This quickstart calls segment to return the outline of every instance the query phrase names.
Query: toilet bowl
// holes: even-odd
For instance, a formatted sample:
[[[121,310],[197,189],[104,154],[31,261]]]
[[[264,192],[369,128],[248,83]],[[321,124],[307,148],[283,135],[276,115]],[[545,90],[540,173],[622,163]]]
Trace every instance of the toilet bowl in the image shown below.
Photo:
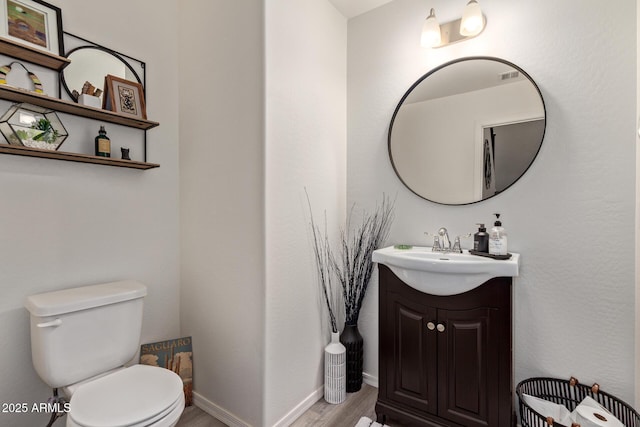
[[[67,427],[172,427],[176,425],[184,408],[184,397],[182,380],[174,372],[161,368],[143,365],[132,366],[84,383],[77,387],[71,396],[69,412],[67,414]]]
[[[176,425],[184,408],[185,402],[182,379],[173,371],[156,366],[136,365],[124,368],[135,356],[139,348],[143,309],[143,299],[147,292],[146,286],[134,281],[122,281],[63,290],[28,296],[25,306],[30,313],[32,358],[34,367],[40,378],[52,388],[61,390],[69,402],[66,426],[72,427],[172,427]]]

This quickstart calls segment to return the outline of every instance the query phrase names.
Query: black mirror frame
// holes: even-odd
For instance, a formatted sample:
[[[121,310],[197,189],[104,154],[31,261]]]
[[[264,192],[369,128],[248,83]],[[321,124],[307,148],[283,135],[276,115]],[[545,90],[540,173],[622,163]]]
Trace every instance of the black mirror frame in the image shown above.
[[[451,206],[463,206],[478,203],[492,198],[512,187],[518,181],[524,176],[534,162],[538,155],[543,143],[546,131],[547,115],[544,99],[538,86],[531,76],[520,67],[506,60],[500,58],[487,56],[472,56],[470,57],[464,57],[453,60],[440,65],[429,71],[418,79],[405,93],[400,100],[393,113],[389,126],[387,142],[389,159],[396,175],[403,185],[420,198],[436,204]],[[540,145],[528,166],[517,179],[516,179],[503,190],[483,199],[464,203],[445,203],[431,200],[413,190],[402,178],[393,160],[391,144],[391,140],[393,127],[396,117],[405,100],[417,86],[434,73],[446,67],[461,62],[470,60],[487,60],[499,62],[508,65],[515,69],[528,79],[538,93],[541,101],[545,119],[545,125],[541,137]]]
[[[86,43],[86,45],[78,46],[65,53],[65,57],[68,58],[74,52],[85,49],[94,49],[102,51],[113,56],[124,64],[131,72],[138,82],[142,85],[144,94],[146,98],[146,75],[141,79],[139,74],[135,71],[129,62],[124,58],[128,58],[139,63],[143,71],[147,68],[145,63],[135,58],[133,58],[80,37],[64,31],[64,35],[71,37]],[[64,74],[64,68],[60,73],[60,82],[65,91],[70,98],[73,100],[72,91],[68,86]],[[59,97],[61,98],[61,93]]]

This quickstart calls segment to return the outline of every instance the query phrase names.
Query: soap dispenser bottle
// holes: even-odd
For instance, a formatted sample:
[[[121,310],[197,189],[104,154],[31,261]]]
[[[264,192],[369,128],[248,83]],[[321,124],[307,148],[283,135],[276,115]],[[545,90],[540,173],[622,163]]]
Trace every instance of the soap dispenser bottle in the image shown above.
[[[479,228],[477,233],[474,234],[474,245],[473,250],[479,252],[488,253],[489,249],[489,235],[486,231],[485,225],[478,223]]]
[[[493,228],[491,228],[489,235],[489,253],[493,255],[507,255],[507,234],[501,223],[500,219],[500,214],[496,212],[496,220]]]

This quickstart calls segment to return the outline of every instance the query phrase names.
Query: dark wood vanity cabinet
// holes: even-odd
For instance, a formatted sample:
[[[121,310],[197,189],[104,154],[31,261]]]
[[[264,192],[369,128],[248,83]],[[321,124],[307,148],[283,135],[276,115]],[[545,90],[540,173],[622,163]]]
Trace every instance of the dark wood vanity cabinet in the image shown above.
[[[387,266],[379,263],[379,393],[376,409],[378,422],[393,424],[394,420],[406,426],[420,426],[509,427],[515,425],[512,390],[511,277],[494,278],[469,292],[452,296],[434,296],[417,291],[401,281]]]

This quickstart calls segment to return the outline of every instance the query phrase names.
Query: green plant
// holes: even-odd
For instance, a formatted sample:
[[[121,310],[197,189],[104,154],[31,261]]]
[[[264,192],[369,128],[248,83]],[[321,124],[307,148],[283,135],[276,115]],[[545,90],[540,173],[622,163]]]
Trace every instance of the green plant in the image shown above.
[[[20,129],[15,131],[16,134],[20,140],[25,140],[29,138],[29,137],[28,133],[24,130],[23,130]]]
[[[58,130],[54,129],[49,119],[44,118],[40,118],[34,122],[31,126],[31,128],[43,131],[43,132],[35,136],[32,140],[40,140],[44,141],[48,143],[55,143],[56,139],[58,138],[59,134]]]

